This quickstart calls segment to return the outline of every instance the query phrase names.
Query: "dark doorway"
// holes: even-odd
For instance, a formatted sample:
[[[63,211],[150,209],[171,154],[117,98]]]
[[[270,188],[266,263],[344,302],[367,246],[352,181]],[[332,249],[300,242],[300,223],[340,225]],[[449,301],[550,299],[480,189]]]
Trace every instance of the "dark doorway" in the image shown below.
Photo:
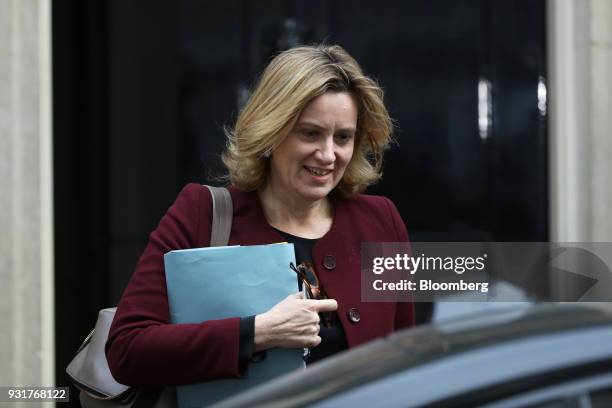
[[[181,121],[183,139],[193,146],[187,177],[206,180],[209,173],[221,172],[218,156],[225,144],[220,124],[230,123],[240,105],[241,97],[274,52],[295,44],[324,41],[341,44],[360,62],[367,73],[379,80],[386,92],[386,102],[397,124],[396,135],[397,144],[387,155],[384,180],[370,191],[390,196],[400,209],[413,240],[455,241],[459,240],[538,241],[547,239],[547,203],[545,115],[538,97],[538,89],[545,84],[544,1],[435,0],[403,2],[335,1],[328,2],[268,1],[259,2],[231,1],[216,6],[198,1],[182,1],[181,6],[181,52],[186,75],[182,76]]]

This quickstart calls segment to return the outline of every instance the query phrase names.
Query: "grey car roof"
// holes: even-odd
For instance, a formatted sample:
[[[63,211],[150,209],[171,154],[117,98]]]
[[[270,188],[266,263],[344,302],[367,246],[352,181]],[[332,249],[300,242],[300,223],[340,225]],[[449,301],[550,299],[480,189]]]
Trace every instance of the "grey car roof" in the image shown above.
[[[220,406],[255,406],[259,404],[269,406],[275,400],[281,406],[299,406],[313,403],[319,400],[356,387],[364,390],[374,386],[382,378],[421,372],[444,368],[448,370],[452,361],[459,365],[468,363],[465,358],[479,358],[475,353],[483,353],[486,349],[493,350],[500,345],[523,344],[529,339],[557,335],[562,340],[575,341],[568,333],[579,329],[588,330],[594,328],[612,329],[612,310],[609,304],[542,304],[527,308],[494,311],[493,313],[478,313],[464,318],[402,331],[310,366],[306,371],[294,373],[220,403]],[[569,359],[586,359],[595,357],[580,355],[580,349],[572,353],[571,347],[562,364],[569,364]],[[599,348],[589,347],[592,353],[609,352],[612,356],[612,337],[610,342]],[[539,357],[551,359],[558,351],[552,350],[549,354],[540,352]],[[538,344],[527,346],[534,351]]]

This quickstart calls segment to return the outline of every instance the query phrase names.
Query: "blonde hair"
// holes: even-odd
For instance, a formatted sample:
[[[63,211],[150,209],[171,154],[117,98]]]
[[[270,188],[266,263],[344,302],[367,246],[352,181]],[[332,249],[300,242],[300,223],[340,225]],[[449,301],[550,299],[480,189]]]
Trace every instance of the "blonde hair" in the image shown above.
[[[250,98],[241,112],[233,129],[225,129],[228,139],[227,148],[222,158],[227,170],[230,183],[245,191],[257,190],[265,183],[269,167],[267,158],[293,128],[301,113],[311,100],[327,92],[348,92],[355,96],[359,106],[354,153],[338,186],[344,192],[350,194],[362,192],[367,186],[381,179],[383,152],[391,141],[392,123],[383,101],[383,91],[375,81],[364,75],[358,63],[340,46],[317,45],[296,47],[280,53],[270,63],[264,71]]]

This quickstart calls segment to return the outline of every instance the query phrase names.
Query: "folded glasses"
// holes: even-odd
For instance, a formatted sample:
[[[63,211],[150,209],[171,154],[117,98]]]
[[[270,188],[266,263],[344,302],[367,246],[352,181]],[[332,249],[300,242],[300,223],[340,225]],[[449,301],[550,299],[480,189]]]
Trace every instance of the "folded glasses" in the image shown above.
[[[305,261],[296,267],[292,262],[288,265],[292,270],[297,273],[298,277],[302,282],[307,292],[308,298],[313,299],[326,299],[327,297],[324,292],[312,263]],[[332,317],[331,312],[323,312],[319,313],[325,327],[330,328]]]

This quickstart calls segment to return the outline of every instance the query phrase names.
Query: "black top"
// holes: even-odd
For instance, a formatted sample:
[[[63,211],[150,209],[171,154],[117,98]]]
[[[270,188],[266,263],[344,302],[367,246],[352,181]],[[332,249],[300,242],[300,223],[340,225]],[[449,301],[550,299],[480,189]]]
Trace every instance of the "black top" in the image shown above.
[[[321,322],[319,335],[322,340],[318,347],[310,349],[310,354],[305,361],[309,364],[344,350],[348,348],[343,328],[336,312],[331,313],[331,327],[324,327],[322,318]],[[312,263],[312,250],[318,239],[311,239],[295,236],[279,230],[275,230],[290,243],[294,243],[296,261],[298,265],[304,262],[308,262]],[[302,282],[298,278],[298,284],[301,291],[302,288]]]
[[[320,329],[319,335],[322,341],[317,347],[310,349],[310,353],[305,358],[306,363],[310,364],[348,348],[343,328],[336,312],[331,312],[331,326],[326,328],[323,322],[324,318],[321,318]],[[240,326],[240,333],[239,354],[240,368],[243,373],[246,369],[249,362],[256,362],[265,357],[265,352],[253,353],[254,345],[254,320],[255,316],[250,316],[241,319]],[[294,244],[296,263],[299,265],[304,262],[308,262],[312,263],[312,250],[317,240],[300,237],[275,229],[276,231],[290,243]],[[298,287],[302,291],[302,282],[298,277]]]

